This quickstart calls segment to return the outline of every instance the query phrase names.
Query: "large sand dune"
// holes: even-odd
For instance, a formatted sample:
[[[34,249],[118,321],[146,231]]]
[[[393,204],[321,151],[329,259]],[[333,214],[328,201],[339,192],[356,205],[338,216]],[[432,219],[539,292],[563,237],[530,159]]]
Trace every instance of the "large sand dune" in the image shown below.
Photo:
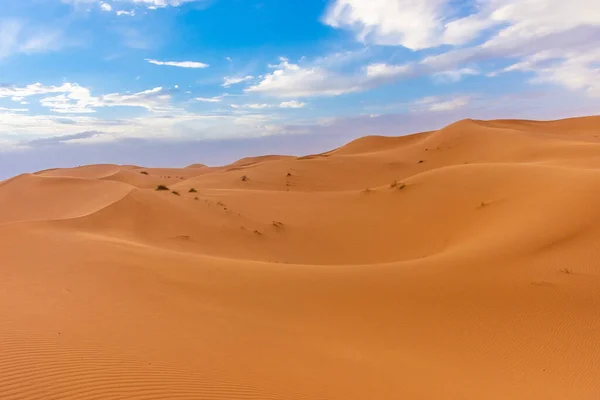
[[[0,399],[296,399],[300,400],[427,399],[599,399],[600,391],[600,116],[556,121],[461,121],[440,130],[396,138],[369,136],[328,152],[302,157],[279,156],[251,157],[221,168],[197,164],[179,170],[106,165],[50,170],[19,176],[0,183]],[[153,190],[162,183],[169,191]]]

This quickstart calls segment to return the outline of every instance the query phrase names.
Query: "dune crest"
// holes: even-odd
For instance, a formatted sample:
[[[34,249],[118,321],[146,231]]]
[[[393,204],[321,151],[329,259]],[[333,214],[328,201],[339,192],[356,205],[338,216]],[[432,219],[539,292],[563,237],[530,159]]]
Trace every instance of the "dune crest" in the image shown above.
[[[196,163],[185,168],[149,168],[137,166],[97,165],[40,171],[0,182],[0,304],[5,305],[0,312],[0,399],[276,399],[280,400],[449,399],[597,399],[600,392],[600,345],[595,337],[600,325],[600,159],[600,116],[555,121],[461,120],[440,130],[398,137],[367,136],[325,153],[299,157],[272,155],[246,158],[219,168]]]

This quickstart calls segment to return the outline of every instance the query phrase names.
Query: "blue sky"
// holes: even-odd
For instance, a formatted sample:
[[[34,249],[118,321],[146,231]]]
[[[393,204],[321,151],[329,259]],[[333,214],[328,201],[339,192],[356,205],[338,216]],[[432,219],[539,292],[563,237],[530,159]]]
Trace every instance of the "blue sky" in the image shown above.
[[[394,135],[436,128],[461,118],[520,118],[551,119],[600,112],[600,2],[593,0],[302,0],[0,0],[0,178],[40,168],[97,162],[138,163],[153,165],[182,165],[193,162],[225,163],[245,154],[282,152],[296,154],[323,150],[356,137],[372,134]]]

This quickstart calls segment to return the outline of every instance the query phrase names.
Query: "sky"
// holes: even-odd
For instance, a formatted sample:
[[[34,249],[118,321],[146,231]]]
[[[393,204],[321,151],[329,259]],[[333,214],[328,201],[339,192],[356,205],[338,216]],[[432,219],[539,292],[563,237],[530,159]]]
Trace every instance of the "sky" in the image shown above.
[[[0,0],[0,179],[41,169],[95,163],[136,164],[150,166],[184,166],[191,163],[224,164],[244,156],[279,153],[300,155],[327,150],[364,135],[398,135],[439,128],[462,118],[512,118],[551,119],[600,113],[600,0],[103,0]]]

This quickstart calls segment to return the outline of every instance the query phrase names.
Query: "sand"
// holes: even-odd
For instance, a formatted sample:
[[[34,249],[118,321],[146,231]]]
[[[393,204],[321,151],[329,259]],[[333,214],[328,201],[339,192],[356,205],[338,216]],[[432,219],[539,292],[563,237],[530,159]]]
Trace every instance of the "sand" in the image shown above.
[[[460,121],[441,130],[395,138],[368,136],[329,152],[301,157],[279,156],[251,157],[221,168],[196,164],[178,170],[109,165],[50,170],[18,176],[0,184],[0,399],[295,399],[299,400],[410,399],[599,399],[600,389],[600,116],[556,121]],[[153,190],[159,183],[170,187],[168,191]]]

